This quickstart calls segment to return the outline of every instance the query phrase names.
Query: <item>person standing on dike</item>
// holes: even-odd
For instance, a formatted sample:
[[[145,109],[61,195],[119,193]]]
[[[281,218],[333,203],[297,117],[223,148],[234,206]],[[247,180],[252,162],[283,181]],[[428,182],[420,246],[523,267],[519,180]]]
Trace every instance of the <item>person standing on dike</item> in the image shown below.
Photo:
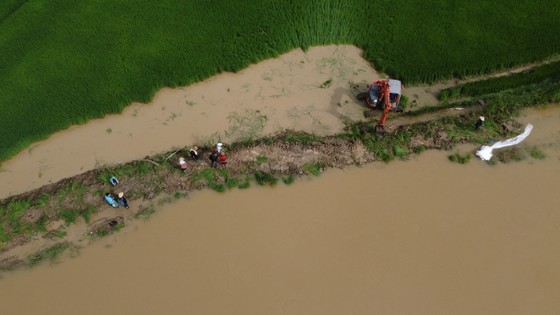
[[[223,165],[221,166],[226,166],[228,158],[227,157],[227,156],[224,151],[221,151],[218,158],[220,162]]]
[[[215,168],[217,166],[218,158],[218,153],[217,151],[213,151],[210,155],[209,158],[211,163],[211,167]]]

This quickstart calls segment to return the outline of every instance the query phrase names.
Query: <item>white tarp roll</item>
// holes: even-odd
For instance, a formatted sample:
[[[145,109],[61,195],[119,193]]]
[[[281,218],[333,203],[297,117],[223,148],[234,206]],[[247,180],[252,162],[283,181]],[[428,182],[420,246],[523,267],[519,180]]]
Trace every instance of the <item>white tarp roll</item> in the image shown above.
[[[492,150],[515,145],[521,142],[528,137],[534,127],[529,123],[525,128],[523,133],[513,138],[503,141],[499,141],[495,143],[490,146],[482,146],[475,154],[483,160],[490,160],[492,156]]]

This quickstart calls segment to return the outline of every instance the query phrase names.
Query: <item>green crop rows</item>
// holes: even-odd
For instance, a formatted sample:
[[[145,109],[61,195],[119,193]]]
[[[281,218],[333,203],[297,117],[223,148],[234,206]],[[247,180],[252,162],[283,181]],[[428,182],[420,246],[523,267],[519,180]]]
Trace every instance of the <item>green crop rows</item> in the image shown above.
[[[83,123],[92,118],[120,111],[132,101],[148,101],[160,87],[186,85],[223,71],[236,71],[265,58],[273,57],[297,47],[307,48],[313,45],[340,43],[354,44],[365,49],[365,56],[378,69],[409,83],[432,81],[450,77],[478,74],[519,64],[540,60],[559,53],[560,46],[560,8],[557,1],[499,1],[441,1],[310,0],[224,1],[193,0],[121,1],[98,0],[80,1],[56,0],[5,0],[0,5],[0,161],[8,158],[32,143],[72,124]]]
[[[547,84],[560,82],[560,62],[552,62],[552,63],[540,66],[530,70],[519,73],[509,75],[496,78],[491,78],[486,80],[476,81],[459,86],[443,90],[440,95],[440,100],[447,100],[460,97],[475,96],[479,96],[485,94],[501,92],[521,87],[534,85],[534,88],[538,88]]]

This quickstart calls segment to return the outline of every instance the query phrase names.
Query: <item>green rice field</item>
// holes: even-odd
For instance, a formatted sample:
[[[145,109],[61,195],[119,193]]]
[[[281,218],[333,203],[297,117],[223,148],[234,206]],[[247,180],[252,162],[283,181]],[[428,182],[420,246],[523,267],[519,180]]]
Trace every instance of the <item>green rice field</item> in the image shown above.
[[[524,86],[528,86],[532,89],[539,88],[551,83],[560,83],[560,61],[549,63],[523,72],[500,77],[477,81],[451,88],[443,90],[440,95],[440,100],[448,100],[461,97],[476,96],[510,90]]]
[[[0,4],[0,161],[7,159],[36,141],[73,124],[85,123],[89,119],[120,111],[132,101],[148,101],[160,87],[187,85],[223,71],[236,71],[260,60],[276,56],[294,48],[333,43],[355,44],[365,50],[365,56],[378,69],[409,84],[485,73],[521,64],[543,60],[560,52],[560,3],[549,0],[488,1],[430,0],[423,1],[331,0],[275,0],[259,1],[237,0],[186,0],[182,1],[112,0],[69,1],[65,0],[3,0]]]

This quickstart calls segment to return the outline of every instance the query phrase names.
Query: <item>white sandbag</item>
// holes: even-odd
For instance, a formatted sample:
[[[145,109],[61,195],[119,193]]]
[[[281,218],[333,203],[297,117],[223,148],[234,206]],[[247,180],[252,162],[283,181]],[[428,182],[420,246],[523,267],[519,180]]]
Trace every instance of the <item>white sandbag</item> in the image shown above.
[[[495,143],[490,146],[482,146],[475,154],[483,160],[490,160],[492,156],[492,150],[515,145],[521,142],[528,137],[532,130],[533,126],[529,123],[525,128],[523,133],[513,138],[503,141],[499,141]]]

